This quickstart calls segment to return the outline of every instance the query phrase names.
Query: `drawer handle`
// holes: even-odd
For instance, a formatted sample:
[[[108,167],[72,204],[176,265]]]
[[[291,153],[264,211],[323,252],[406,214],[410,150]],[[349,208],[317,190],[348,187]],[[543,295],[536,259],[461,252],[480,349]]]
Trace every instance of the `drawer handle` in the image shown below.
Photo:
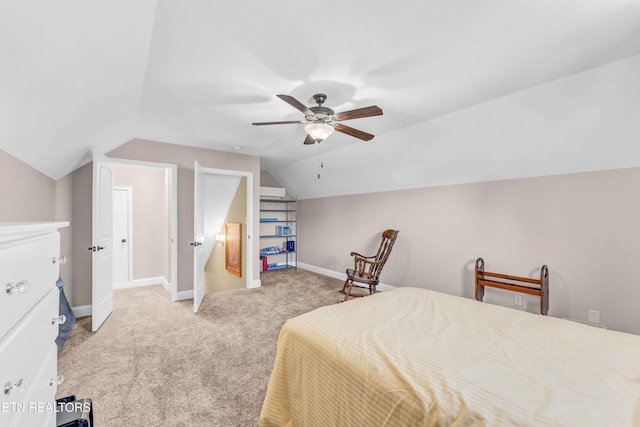
[[[10,282],[8,283],[7,284],[5,289],[7,294],[19,293],[25,293],[30,290],[31,286],[31,285],[28,281],[24,280],[18,282],[14,284]]]
[[[52,320],[51,324],[54,325],[57,323],[59,325],[61,325],[65,323],[67,319],[65,315],[59,315],[59,316],[52,318]]]
[[[55,264],[57,263],[61,265],[66,263],[68,259],[66,256],[61,256],[63,257],[53,257],[53,264]]]
[[[4,395],[8,395],[12,392],[23,392],[28,386],[28,382],[26,378],[22,378],[14,382],[8,381],[10,382],[5,383],[4,388]]]
[[[50,386],[63,384],[62,383],[64,382],[64,378],[63,375],[58,375],[57,377],[53,378],[50,379]]]

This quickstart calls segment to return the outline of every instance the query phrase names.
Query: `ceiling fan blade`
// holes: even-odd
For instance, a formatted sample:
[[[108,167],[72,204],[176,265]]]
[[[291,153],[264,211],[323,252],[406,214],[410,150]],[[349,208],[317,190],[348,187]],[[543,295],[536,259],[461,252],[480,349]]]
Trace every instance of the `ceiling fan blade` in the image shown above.
[[[316,143],[316,140],[314,139],[309,135],[308,134],[303,144],[308,145],[312,145]]]
[[[335,130],[363,140],[368,141],[374,138],[374,135],[365,132],[342,124],[338,124],[335,126]]]
[[[348,111],[336,113],[334,116],[339,121],[348,120],[367,117],[381,115],[384,113],[379,107],[374,105],[374,106],[365,107]]]
[[[314,113],[310,110],[307,107],[291,96],[287,95],[279,94],[276,96],[278,97],[294,107],[306,115],[313,115]]]
[[[276,122],[255,122],[251,124],[254,125],[259,126],[263,125],[267,125],[284,124],[300,124],[304,122],[298,121],[278,121]]]

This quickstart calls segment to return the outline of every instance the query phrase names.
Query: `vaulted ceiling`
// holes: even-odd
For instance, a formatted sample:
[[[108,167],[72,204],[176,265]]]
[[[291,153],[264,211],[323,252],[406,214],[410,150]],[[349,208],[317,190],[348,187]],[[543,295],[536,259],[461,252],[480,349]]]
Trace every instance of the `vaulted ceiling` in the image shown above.
[[[636,71],[640,71],[640,2],[631,0],[412,0],[402,1],[328,0],[313,4],[296,1],[124,0],[68,1],[23,0],[0,3],[0,147],[56,180],[90,160],[92,151],[106,152],[132,139],[139,138],[260,156],[262,166],[302,198],[339,194],[640,165],[630,141],[640,134],[636,125],[619,111],[638,111],[639,103],[631,98],[640,92]],[[314,93],[327,94],[326,104],[337,112],[376,104],[384,110],[383,116],[353,120],[348,125],[376,135],[369,143],[336,132],[320,145],[305,146],[303,125],[251,126],[252,122],[303,119],[301,113],[275,96],[288,93],[310,107]],[[588,134],[565,111],[598,104],[598,96],[616,103],[601,133],[620,132],[615,141],[597,142],[592,128]],[[613,144],[622,143],[612,161],[601,161]],[[586,134],[589,147],[574,146]],[[487,159],[492,173],[477,166]],[[549,129],[533,138],[539,128]]]

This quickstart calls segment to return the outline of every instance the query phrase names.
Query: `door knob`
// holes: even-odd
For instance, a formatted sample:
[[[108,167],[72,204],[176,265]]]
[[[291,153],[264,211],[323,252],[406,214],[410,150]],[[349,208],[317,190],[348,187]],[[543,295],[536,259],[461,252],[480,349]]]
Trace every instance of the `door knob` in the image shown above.
[[[122,243],[126,243],[126,239],[123,238],[121,241]]]

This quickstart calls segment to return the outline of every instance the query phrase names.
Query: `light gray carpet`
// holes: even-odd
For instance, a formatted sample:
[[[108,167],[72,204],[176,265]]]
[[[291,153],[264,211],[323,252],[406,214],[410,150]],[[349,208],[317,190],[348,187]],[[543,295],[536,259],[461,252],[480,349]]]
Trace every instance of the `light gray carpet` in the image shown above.
[[[193,314],[193,301],[170,302],[170,295],[159,285],[115,291],[113,312],[97,333],[91,333],[91,317],[78,319],[59,357],[59,371],[66,379],[58,388],[58,397],[74,394],[79,398],[89,397],[93,400],[94,418],[96,427],[123,426],[256,426],[275,357],[277,338],[280,328],[287,319],[325,305],[333,304],[342,300],[343,295],[336,291],[342,287],[341,281],[298,269],[261,273],[262,288],[235,290],[205,295],[199,314]]]

